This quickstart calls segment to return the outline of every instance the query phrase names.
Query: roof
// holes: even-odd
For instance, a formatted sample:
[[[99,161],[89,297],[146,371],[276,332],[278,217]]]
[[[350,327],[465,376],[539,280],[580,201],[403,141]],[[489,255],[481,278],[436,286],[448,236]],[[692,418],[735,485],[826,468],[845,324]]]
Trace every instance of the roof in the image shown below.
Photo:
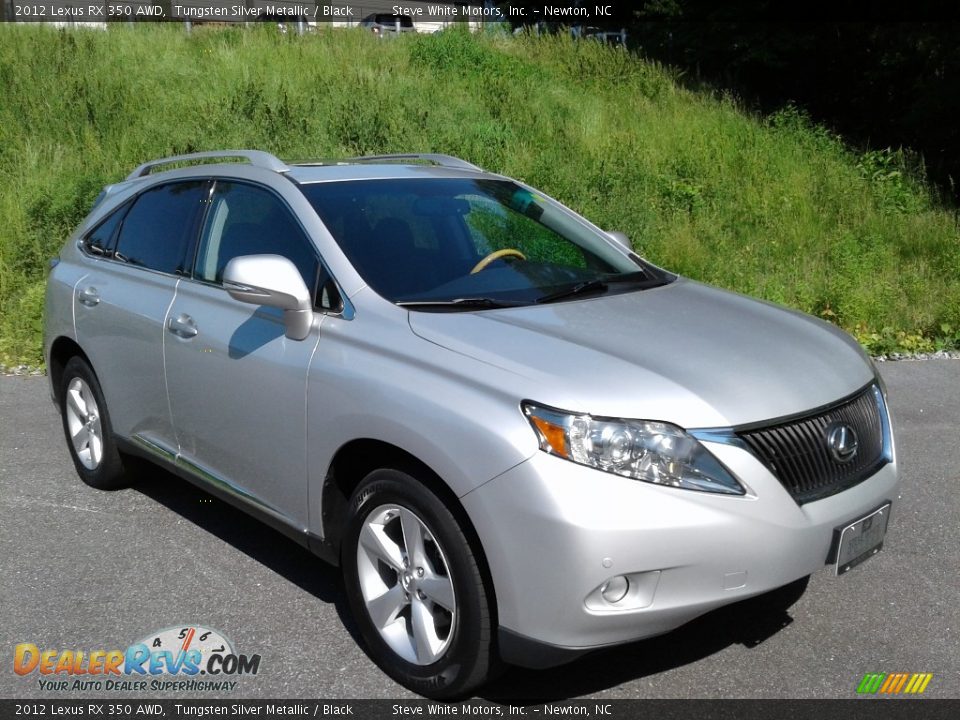
[[[396,177],[465,177],[483,173],[482,169],[464,160],[444,154],[421,153],[367,156],[343,159],[315,160],[286,163],[267,152],[255,150],[219,150],[187,154],[152,160],[137,167],[127,176],[126,181],[134,181],[147,177],[157,170],[170,165],[194,167],[207,165],[213,160],[246,160],[250,166],[288,175],[293,180],[303,183],[337,180]]]

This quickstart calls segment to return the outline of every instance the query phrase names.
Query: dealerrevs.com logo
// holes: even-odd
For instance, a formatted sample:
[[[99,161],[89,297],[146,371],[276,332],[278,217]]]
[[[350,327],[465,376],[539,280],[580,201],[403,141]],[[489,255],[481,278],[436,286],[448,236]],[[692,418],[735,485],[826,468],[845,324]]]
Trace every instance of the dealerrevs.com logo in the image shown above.
[[[171,627],[152,634],[122,650],[114,649],[74,650],[42,649],[32,642],[15,645],[13,670],[19,676],[36,676],[41,691],[231,691],[238,685],[237,676],[257,675],[262,656],[235,653],[231,642],[218,631],[200,626]]]

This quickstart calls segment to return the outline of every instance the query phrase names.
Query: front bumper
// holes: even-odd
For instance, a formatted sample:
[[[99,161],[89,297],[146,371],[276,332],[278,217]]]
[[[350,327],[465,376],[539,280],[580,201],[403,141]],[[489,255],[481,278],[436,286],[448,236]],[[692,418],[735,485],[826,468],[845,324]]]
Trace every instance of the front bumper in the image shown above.
[[[715,608],[780,587],[825,567],[835,528],[870,512],[884,502],[896,500],[898,479],[894,461],[858,485],[825,499],[798,506],[774,476],[748,450],[717,443],[704,443],[748,489],[747,497],[724,496],[665,487],[611,475],[540,453],[461,498],[483,545],[495,588],[505,659],[516,664],[547,666],[557,659],[607,645],[623,643],[667,632]],[[617,575],[627,575],[632,585],[626,599],[612,606],[601,600],[595,590]],[[538,655],[529,651],[533,647],[550,648],[555,652]]]

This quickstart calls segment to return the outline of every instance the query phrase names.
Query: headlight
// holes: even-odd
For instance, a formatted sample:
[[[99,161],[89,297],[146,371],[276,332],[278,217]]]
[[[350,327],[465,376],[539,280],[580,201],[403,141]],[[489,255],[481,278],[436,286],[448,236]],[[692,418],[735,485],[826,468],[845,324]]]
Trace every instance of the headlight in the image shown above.
[[[717,493],[743,495],[745,490],[714,456],[703,447],[699,441],[677,426],[661,422],[594,417],[583,414],[575,414],[524,403],[522,408],[538,437],[541,450],[577,463],[615,474],[652,483],[686,489]]]

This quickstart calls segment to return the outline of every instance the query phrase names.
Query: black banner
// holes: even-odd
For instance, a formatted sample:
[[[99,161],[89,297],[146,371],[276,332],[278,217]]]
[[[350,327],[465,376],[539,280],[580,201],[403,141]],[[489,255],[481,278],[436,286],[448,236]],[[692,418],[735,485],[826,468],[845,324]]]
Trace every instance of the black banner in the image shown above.
[[[586,700],[545,703],[513,701],[502,704],[489,701],[436,702],[415,700],[125,700],[107,698],[92,700],[0,700],[0,718],[53,717],[136,718],[154,717],[175,718],[253,717],[258,718],[362,718],[366,720],[383,720],[401,718],[496,718],[533,719],[568,716],[601,720],[669,720],[691,718],[699,720],[825,720],[833,717],[848,720],[952,720],[960,715],[960,700],[910,699],[794,700]]]
[[[415,23],[498,22],[517,24],[552,23],[573,24],[607,22],[621,16],[615,3],[602,1],[588,4],[580,2],[540,4],[520,2],[443,2],[364,0],[357,2],[266,0],[5,0],[4,19],[17,22],[51,22],[98,23],[136,21],[204,21],[211,22],[302,21],[317,23],[355,24],[371,18],[386,24],[392,16],[409,18]]]
[[[351,3],[332,0],[2,0],[1,21],[70,24],[149,21],[188,22],[267,22],[290,21],[354,26],[366,21],[389,23],[390,16],[410,19],[414,24],[485,23],[506,23],[513,27],[542,25],[618,27],[648,22],[850,22],[957,21],[960,17],[960,5],[952,0],[906,3],[854,0],[820,0],[799,3],[746,0],[730,3],[674,3],[655,0],[636,2],[571,0],[567,2],[544,3],[519,0],[462,0],[431,2],[424,0],[360,0]]]

